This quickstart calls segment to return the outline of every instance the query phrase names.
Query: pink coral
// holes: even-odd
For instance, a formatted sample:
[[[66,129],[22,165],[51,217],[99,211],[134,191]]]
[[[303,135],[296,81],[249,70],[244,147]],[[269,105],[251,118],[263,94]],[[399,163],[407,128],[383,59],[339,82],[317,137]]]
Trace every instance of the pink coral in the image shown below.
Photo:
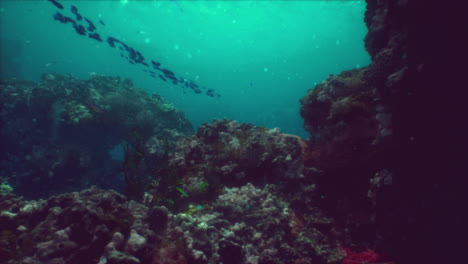
[[[374,250],[370,249],[366,249],[366,250],[359,253],[354,252],[350,249],[348,248],[344,248],[345,251],[347,255],[343,260],[343,264],[363,264],[370,263],[378,261],[379,257],[379,256]]]

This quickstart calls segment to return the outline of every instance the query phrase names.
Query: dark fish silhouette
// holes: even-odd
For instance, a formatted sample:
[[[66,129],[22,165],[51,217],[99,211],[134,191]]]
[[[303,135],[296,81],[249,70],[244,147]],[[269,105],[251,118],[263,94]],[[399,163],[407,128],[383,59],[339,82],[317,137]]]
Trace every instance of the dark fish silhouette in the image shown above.
[[[88,31],[94,32],[96,29],[96,28],[92,21],[91,22],[88,18],[84,18],[84,19],[88,24]]]
[[[152,60],[151,62],[154,69],[156,69],[160,70],[159,66],[162,64],[158,62]]]
[[[82,19],[82,16],[80,15],[76,6],[72,5],[71,8],[71,12],[76,15],[76,19],[79,21],[83,20]]]
[[[73,24],[73,27],[77,33],[81,35],[85,35],[86,33],[86,32],[85,28],[81,25],[79,25],[76,21],[69,17],[65,16],[58,12],[56,12],[53,17],[54,17],[54,19],[64,24],[71,23]]]
[[[113,37],[109,37],[108,36],[107,41],[110,47],[114,47],[118,46],[115,44],[119,44],[118,48],[122,51],[124,51],[125,50],[128,54],[127,59],[128,57],[128,61],[132,64],[136,64],[134,63],[145,65],[143,66],[149,67],[148,63],[145,62],[145,59],[141,53],[133,48],[129,47],[128,45],[121,41]]]
[[[72,18],[65,16],[58,12],[56,12],[53,17],[54,17],[54,19],[60,22],[65,24],[69,23],[76,24],[76,23]]]
[[[166,75],[164,76],[173,80],[178,81],[174,75]]]
[[[122,45],[123,45],[127,46],[119,40],[113,37],[108,37],[107,40],[108,44],[112,47],[116,47],[115,43],[121,44]],[[123,50],[123,47],[121,46],[119,46],[119,49]]]
[[[168,77],[169,76],[174,76],[174,73],[171,71],[167,69],[161,69],[161,70],[164,74],[165,75]]]
[[[86,35],[86,31],[84,27],[81,25],[79,25],[75,23],[73,26],[76,32],[81,35]]]
[[[153,71],[143,70],[143,71],[148,73],[152,78],[156,78],[156,75],[162,80],[166,82],[169,80],[175,85],[179,85],[184,93],[186,93],[186,88],[191,89],[196,94],[200,94],[204,91],[207,96],[214,97],[221,97],[212,89],[208,89],[204,87],[200,87],[192,80],[189,81],[182,77],[177,76],[174,72],[166,68],[161,68],[161,63],[157,61],[151,60],[147,63],[142,53],[126,44],[126,43],[112,36],[108,36],[105,40],[110,47],[120,49],[120,57],[124,58],[131,64],[140,64],[148,68],[152,68],[160,72],[162,74],[159,74]],[[98,32],[96,32],[97,29],[94,23],[89,19],[80,14],[77,7],[71,4],[70,11],[76,16],[76,20],[57,12],[53,16],[53,18],[61,23],[66,24],[71,23],[75,31],[80,35],[86,36],[97,41],[101,42],[104,40]],[[56,0],[47,0],[58,8],[63,10],[65,8]],[[98,20],[101,25],[105,25],[106,24],[100,19]],[[173,2],[181,9],[178,3],[175,1]],[[83,20],[87,23],[82,22]]]
[[[188,86],[192,88],[198,88],[198,85],[191,80],[191,81],[188,82]]]
[[[102,40],[99,34],[97,33],[92,32],[94,33],[89,33],[88,36],[89,38],[94,39],[100,42],[102,42]]]
[[[206,95],[210,96],[211,97],[219,97],[217,98],[221,97],[221,95],[214,93],[216,92],[212,89],[208,89],[208,92],[207,90]]]
[[[49,1],[55,6],[60,9],[64,9],[63,5],[62,5],[55,0],[47,0]]]

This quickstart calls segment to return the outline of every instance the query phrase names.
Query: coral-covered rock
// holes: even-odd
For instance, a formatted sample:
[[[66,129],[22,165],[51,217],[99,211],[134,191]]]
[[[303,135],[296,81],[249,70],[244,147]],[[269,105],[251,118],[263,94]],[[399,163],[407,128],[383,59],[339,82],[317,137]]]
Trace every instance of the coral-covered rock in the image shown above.
[[[331,76],[311,90],[307,94],[301,101],[301,114],[304,119],[304,127],[311,133],[310,150],[306,165],[317,168],[324,173],[318,184],[324,198],[324,204],[346,219],[350,232],[350,236],[362,241],[375,239],[375,234],[369,226],[373,225],[375,218],[376,193],[375,186],[369,189],[369,181],[377,173],[393,166],[396,150],[400,148],[395,142],[394,114],[399,105],[396,99],[402,91],[401,85],[407,77],[408,71],[407,47],[404,45],[408,38],[408,31],[402,26],[406,18],[396,19],[396,16],[406,14],[405,6],[402,1],[398,3],[389,1],[369,1],[365,19],[369,32],[366,37],[366,47],[372,58],[372,63],[366,67],[345,71],[336,76]],[[367,199],[368,194],[373,198]]]
[[[435,1],[393,1],[389,0],[375,1],[368,0],[365,21],[369,31],[365,39],[365,46],[372,59],[371,65],[363,68],[343,72],[337,76],[332,76],[308,92],[302,100],[301,113],[304,119],[305,128],[311,133],[309,165],[321,169],[324,174],[317,186],[323,193],[323,206],[332,211],[346,225],[348,244],[362,249],[376,246],[377,250],[393,256],[403,263],[424,263],[457,262],[460,257],[456,252],[463,252],[458,243],[447,244],[444,242],[460,240],[454,238],[463,224],[453,223],[459,208],[463,207],[460,197],[466,191],[456,183],[461,171],[466,171],[466,162],[459,159],[461,153],[468,149],[466,141],[467,128],[461,121],[466,110],[465,96],[457,96],[456,87],[463,87],[466,82],[463,66],[467,59],[466,43],[460,40],[459,33],[466,28],[458,19],[462,17],[460,5],[441,5]]]
[[[49,261],[62,261],[57,263],[97,263],[101,259],[109,259],[109,262],[99,262],[103,263],[123,263],[112,259],[132,259],[136,261],[127,263],[141,263],[135,256],[142,259],[151,257],[151,248],[156,246],[145,243],[149,240],[155,242],[157,234],[151,230],[145,220],[147,209],[139,205],[133,205],[123,196],[111,191],[103,191],[94,187],[78,193],[70,193],[51,197],[46,201],[32,202],[23,202],[24,206],[18,210],[13,206],[4,211],[10,210],[16,215],[7,220],[2,218],[1,228],[3,233],[11,233],[8,240],[17,247],[10,247],[8,251],[2,252],[2,263],[23,263],[27,258],[30,263],[53,263]],[[140,207],[140,213],[135,208]]]
[[[272,185],[267,185],[263,188],[257,188],[250,184],[239,187],[225,188],[212,205],[201,210],[192,215],[182,214],[174,215],[175,219],[173,223],[185,230],[185,239],[190,238],[187,243],[192,250],[195,257],[199,251],[199,258],[207,259],[209,263],[282,263],[286,260],[301,263],[339,263],[344,256],[336,236],[327,232],[328,228],[324,228],[320,224],[297,227],[299,221],[292,210],[288,207],[288,203],[277,196],[277,188]],[[324,215],[317,214],[315,219],[325,219]]]
[[[335,222],[316,207],[309,207],[308,213],[291,208],[287,200],[279,197],[279,188],[274,185],[267,185],[261,188],[248,184],[241,187],[224,188],[212,203],[203,205],[195,211],[172,214],[165,208],[156,206],[149,208],[136,202],[127,200],[124,196],[112,191],[106,191],[93,187],[77,193],[62,194],[45,200],[27,202],[11,194],[1,196],[2,212],[0,216],[0,231],[1,238],[0,262],[9,264],[26,263],[97,263],[101,264],[120,263],[174,264],[191,263],[284,263],[290,261],[301,263],[339,263],[344,257],[339,236],[334,230]]]
[[[261,186],[268,183],[283,183],[304,180],[304,156],[308,150],[306,142],[296,136],[284,134],[277,129],[269,129],[248,124],[240,124],[234,121],[226,120],[216,120],[211,123],[202,125],[195,136],[184,138],[178,142],[175,149],[168,157],[167,166],[161,166],[150,193],[159,199],[167,199],[176,200],[176,205],[184,207],[187,203],[211,199],[223,186],[240,186],[249,182]],[[172,206],[166,202],[166,206]]]
[[[305,122],[305,127],[311,134],[311,149],[308,158],[308,164],[323,170],[340,170],[351,167],[357,167],[364,164],[368,167],[370,160],[376,162],[376,154],[381,147],[380,142],[391,135],[391,115],[379,99],[372,87],[363,79],[366,69],[359,69],[344,72],[337,76],[331,76],[308,93],[301,101],[301,114]],[[342,177],[351,177],[350,175]]]
[[[54,194],[80,190],[94,184],[102,187],[123,190],[124,182],[118,176],[121,169],[123,155],[128,159],[123,169],[128,184],[134,187],[128,189],[128,194],[137,199],[141,194],[136,186],[138,182],[134,173],[147,174],[175,143],[180,138],[194,133],[190,123],[181,112],[157,94],[149,95],[141,89],[133,87],[131,81],[113,77],[94,75],[87,80],[80,80],[70,76],[49,73],[44,75],[41,82],[29,82],[13,80],[0,80],[0,102],[2,106],[0,113],[0,142],[2,149],[0,156],[0,175],[11,178],[10,183],[18,193],[31,198],[44,198]],[[136,162],[138,157],[139,152],[145,156]],[[126,152],[112,155],[108,153],[119,153],[115,149]]]

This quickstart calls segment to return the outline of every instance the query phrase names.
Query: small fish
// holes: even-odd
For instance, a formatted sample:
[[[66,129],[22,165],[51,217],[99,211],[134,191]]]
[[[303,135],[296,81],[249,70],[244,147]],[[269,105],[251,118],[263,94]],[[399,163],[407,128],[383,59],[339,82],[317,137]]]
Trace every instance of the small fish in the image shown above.
[[[208,89],[208,92],[207,90],[206,95],[210,96],[211,97],[218,97],[218,98],[222,96],[220,94],[216,94],[214,90],[212,89]]]
[[[82,25],[74,24],[73,27],[77,33],[84,36],[85,34],[86,36],[86,31],[84,27]]]
[[[117,39],[113,37],[108,37],[107,41],[109,45],[109,46],[113,47],[117,47],[115,45],[115,42],[119,43],[121,42]]]
[[[82,20],[82,16],[80,15],[76,6],[72,5],[71,7],[71,11],[74,15],[75,14],[77,20],[80,21]]]
[[[154,69],[159,69],[159,66],[162,64],[158,62],[152,60],[151,62]]]
[[[99,23],[103,25],[104,27],[105,25],[105,23],[101,20],[99,20]]]
[[[100,42],[102,42],[102,39],[101,39],[99,34],[97,33],[89,33],[88,36],[89,38],[94,39]]]
[[[53,17],[55,21],[56,20],[60,22],[65,24],[67,23],[71,23],[75,25],[76,25],[76,21],[75,21],[69,17],[65,16],[62,14],[58,12],[56,12]]]
[[[174,76],[174,73],[171,71],[167,69],[161,69],[161,70],[164,74],[165,76],[166,74],[166,77],[170,76]]]
[[[87,18],[84,18],[87,23],[88,23],[88,28],[87,26],[88,31],[94,32],[96,29],[96,28],[93,22]]]
[[[50,2],[58,8],[60,9],[64,9],[63,5],[62,5],[55,0],[47,0]]]
[[[166,79],[161,75],[159,73],[158,77],[162,80],[166,82],[168,80]]]
[[[178,187],[175,187],[183,196],[188,197],[190,196],[182,189]]]

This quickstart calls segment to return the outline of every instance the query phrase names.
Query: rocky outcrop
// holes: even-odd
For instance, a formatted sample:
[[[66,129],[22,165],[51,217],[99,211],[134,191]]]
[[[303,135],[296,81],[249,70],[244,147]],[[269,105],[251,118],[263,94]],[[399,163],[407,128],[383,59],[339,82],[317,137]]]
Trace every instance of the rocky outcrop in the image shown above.
[[[122,159],[126,158],[123,170],[128,183],[138,186],[139,177],[135,174],[142,174],[151,169],[177,140],[193,133],[193,128],[183,114],[157,94],[149,95],[144,91],[133,86],[130,80],[123,80],[119,78],[95,75],[86,80],[80,80],[70,76],[50,73],[43,75],[41,83],[13,80],[1,80],[0,85],[0,144],[2,148],[0,155],[0,175],[9,178],[17,193],[31,198],[46,197],[54,194],[79,190],[94,184],[104,187],[123,191],[124,182],[116,177],[120,170]],[[120,157],[112,157],[112,153],[117,145],[120,149]],[[139,190],[127,190],[130,195],[138,196]]]
[[[164,162],[165,166],[160,166],[152,188],[149,192],[160,199],[164,197],[172,200],[176,197],[181,198],[175,200],[175,206],[185,206],[183,200],[194,202],[208,199],[224,186],[241,186],[250,182],[259,187],[269,183],[283,184],[289,181],[293,182],[304,179],[304,173],[303,159],[305,151],[303,141],[298,137],[281,133],[278,129],[269,129],[229,120],[216,120],[211,123],[202,125],[198,130],[195,136],[187,137],[177,142],[175,150],[169,154]]]
[[[103,190],[93,187],[77,193],[69,193],[51,197],[47,200],[26,201],[11,194],[0,194],[0,246],[0,261],[7,264],[24,263],[68,263],[97,263],[101,264],[120,263],[182,264],[187,263],[284,263],[289,260],[298,263],[340,263],[346,254],[339,241],[336,232],[332,233],[334,222],[316,207],[314,215],[305,220],[300,219],[286,201],[278,196],[277,188],[273,184],[258,189],[250,183],[242,187],[224,188],[212,204],[199,205],[196,210],[172,214],[165,207],[155,206],[150,207],[128,200],[117,192]]]
[[[4,207],[0,216],[3,236],[1,258],[2,263],[141,263],[135,256],[141,259],[149,258],[149,254],[156,244],[161,233],[156,233],[149,229],[148,209],[134,202],[130,202],[123,196],[111,191],[104,191],[94,187],[77,193],[69,193],[58,196],[54,196],[45,201],[22,201],[18,204]],[[160,219],[149,219],[162,226],[166,224]],[[6,203],[13,198],[1,196],[2,203]]]
[[[311,133],[311,154],[308,164],[322,170],[324,175],[320,187],[330,200],[325,206],[339,215],[348,229],[349,243],[375,248],[383,254],[392,256],[401,263],[435,263],[456,261],[458,254],[447,255],[445,250],[449,248],[448,244],[440,245],[439,241],[454,241],[456,229],[460,227],[447,215],[454,215],[460,202],[455,197],[463,192],[455,183],[464,165],[457,162],[459,151],[467,146],[460,133],[466,133],[466,126],[460,123],[460,114],[466,112],[462,98],[454,94],[455,89],[463,85],[461,65],[466,61],[466,50],[457,36],[463,29],[457,18],[462,16],[456,6],[427,1],[384,1],[367,1],[365,20],[369,30],[365,40],[365,46],[372,58],[372,63],[366,67],[343,72],[336,76],[331,76],[308,92],[302,100],[301,113],[304,119],[305,128]],[[448,156],[453,156],[452,162],[448,162]]]

